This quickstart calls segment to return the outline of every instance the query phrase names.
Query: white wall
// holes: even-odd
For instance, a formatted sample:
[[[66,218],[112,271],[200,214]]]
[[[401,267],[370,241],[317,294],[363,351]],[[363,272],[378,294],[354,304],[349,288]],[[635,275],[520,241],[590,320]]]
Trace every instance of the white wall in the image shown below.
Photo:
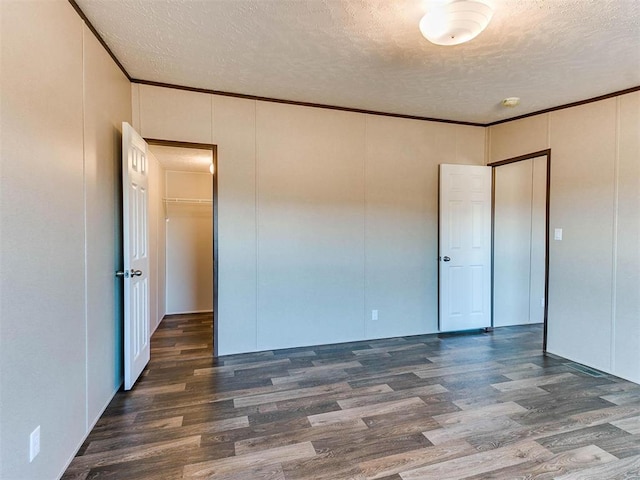
[[[548,348],[550,352],[640,383],[640,293],[639,289],[640,253],[638,232],[640,225],[640,173],[638,163],[640,153],[640,91],[627,95],[490,127],[490,160],[494,161],[551,148],[551,184],[550,229],[563,228],[563,241],[550,241],[550,258],[548,312]]]
[[[437,328],[437,185],[439,163],[484,164],[485,128],[383,117],[209,95],[134,84],[134,118],[143,137],[218,144],[219,336],[220,354],[299,345],[434,332]],[[379,321],[371,321],[371,309],[379,310]],[[172,116],[158,114],[171,110]]]
[[[121,122],[131,120],[131,102],[129,82],[117,68],[67,1],[4,1],[0,3],[2,109],[0,123],[2,133],[0,191],[0,365],[0,478],[39,480],[59,477],[121,382],[121,287],[114,275],[121,257],[119,150]],[[39,424],[41,428],[41,453],[29,464],[29,434]]]
[[[545,285],[545,272],[546,226],[547,160],[546,156],[533,159],[531,234],[530,271],[530,300],[529,323],[539,323],[544,321]]]
[[[168,222],[165,222],[166,228],[166,313],[171,314],[199,312],[209,312],[213,310],[213,209],[211,203],[184,203],[169,203],[165,205]],[[212,175],[208,173],[166,171],[166,186],[165,197],[172,199],[185,199],[212,200]]]
[[[615,319],[612,348],[612,371],[625,378],[631,379],[640,384],[640,212],[640,92],[617,98],[618,121],[617,128],[617,153],[615,166],[616,176],[614,206],[616,213],[614,224],[614,284],[615,292],[613,306],[613,315]]]
[[[615,209],[614,204],[616,148],[616,99],[551,114],[550,134],[553,151],[551,187],[552,191],[551,230],[563,228],[563,241],[552,241],[550,273],[550,297],[549,350],[606,371],[611,371],[613,322],[612,313]]]
[[[473,127],[372,116],[366,116],[365,211],[365,287],[365,314],[367,339],[435,332],[438,327],[438,167],[439,163],[484,164],[484,129]],[[379,320],[372,321],[371,312],[374,308],[379,310]]]
[[[364,338],[364,270],[365,253],[364,218],[365,119],[363,115],[259,102],[256,115],[258,262],[257,267],[258,297],[257,350],[298,345],[320,344]],[[220,349],[226,347],[221,337]],[[225,162],[221,154],[218,162]]]
[[[496,167],[494,171],[494,308],[494,327],[544,322],[544,307],[542,301],[544,297],[546,190],[546,157],[538,157]]]
[[[87,432],[100,415],[121,383],[122,345],[122,280],[114,277],[114,271],[122,269],[121,192],[121,130],[123,121],[131,121],[130,84],[88,28],[83,27],[84,55],[84,169],[85,211],[86,307],[87,342],[86,350],[87,374]],[[54,221],[51,217],[47,220],[53,225]],[[74,223],[80,223],[81,219],[75,219]]]
[[[218,326],[218,354],[257,350],[257,261],[256,180],[257,176],[256,161],[256,101],[222,97],[210,97],[209,101],[214,105],[216,122],[212,142],[218,146],[217,178],[218,192]],[[145,90],[145,94],[167,95],[166,90],[152,90]],[[209,125],[213,128],[213,117]]]
[[[150,272],[149,276],[150,286],[150,326],[151,332],[155,331],[166,313],[166,211],[163,199],[165,188],[165,170],[150,149],[148,153],[149,171],[149,264]]]

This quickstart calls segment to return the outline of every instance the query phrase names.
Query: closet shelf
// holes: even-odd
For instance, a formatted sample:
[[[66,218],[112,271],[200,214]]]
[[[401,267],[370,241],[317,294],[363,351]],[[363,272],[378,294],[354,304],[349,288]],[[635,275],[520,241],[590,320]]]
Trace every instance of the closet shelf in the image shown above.
[[[164,198],[163,201],[167,204],[197,204],[208,205],[212,204],[212,199],[204,199],[182,198]]]

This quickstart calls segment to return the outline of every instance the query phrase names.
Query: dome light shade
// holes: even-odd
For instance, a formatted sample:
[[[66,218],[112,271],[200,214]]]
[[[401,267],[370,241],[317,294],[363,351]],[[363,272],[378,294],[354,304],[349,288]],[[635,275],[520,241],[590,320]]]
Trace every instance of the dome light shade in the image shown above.
[[[433,5],[422,18],[419,25],[422,35],[431,42],[438,45],[457,45],[473,39],[485,29],[493,16],[493,8],[483,0],[454,0],[447,3]]]
[[[518,97],[509,97],[507,98],[506,98],[501,102],[503,106],[512,108],[517,106],[520,102],[520,98]]]

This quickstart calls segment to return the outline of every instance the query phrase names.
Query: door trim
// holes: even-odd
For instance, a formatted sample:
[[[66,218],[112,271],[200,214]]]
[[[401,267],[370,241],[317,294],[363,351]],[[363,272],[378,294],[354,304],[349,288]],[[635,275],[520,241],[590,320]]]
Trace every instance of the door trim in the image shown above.
[[[546,177],[545,233],[545,271],[544,288],[545,302],[543,312],[543,353],[547,352],[548,313],[549,275],[550,221],[550,198],[551,176],[551,149],[547,149],[491,163],[486,164],[492,168],[492,210],[491,214],[492,220],[492,255],[491,266],[492,274],[491,278],[492,304],[492,325],[493,323],[494,274],[494,257],[493,250],[494,246],[495,224],[495,168],[506,165],[539,157],[545,156],[547,160]]]
[[[218,357],[218,288],[219,290],[218,267],[219,262],[218,253],[218,181],[219,171],[218,166],[217,145],[213,144],[190,142],[144,138],[148,145],[163,146],[211,150],[214,169],[214,173],[212,181],[213,238],[213,339],[213,353],[214,357]]]

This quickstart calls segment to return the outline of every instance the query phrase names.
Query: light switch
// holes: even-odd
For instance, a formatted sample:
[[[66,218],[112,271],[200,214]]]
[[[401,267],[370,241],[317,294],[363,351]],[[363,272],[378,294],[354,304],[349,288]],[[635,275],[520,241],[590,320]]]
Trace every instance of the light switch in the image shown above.
[[[562,228],[556,228],[554,231],[554,240],[562,240],[563,236],[563,232]]]

